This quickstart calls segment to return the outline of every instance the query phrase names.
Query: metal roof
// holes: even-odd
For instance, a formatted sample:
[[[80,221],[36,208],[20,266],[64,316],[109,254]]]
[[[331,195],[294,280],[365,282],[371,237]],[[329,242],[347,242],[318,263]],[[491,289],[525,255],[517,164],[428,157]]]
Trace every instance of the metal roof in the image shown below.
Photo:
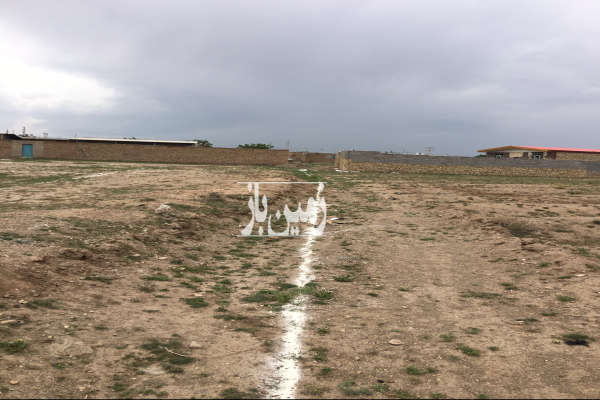
[[[195,145],[198,143],[193,140],[167,140],[145,139],[117,138],[88,138],[84,137],[80,138],[60,138],[50,137],[28,136],[23,136],[11,134],[1,134],[11,139],[45,141],[74,141],[97,142],[133,143],[148,143],[185,145]]]
[[[548,151],[569,152],[592,153],[600,153],[600,149],[591,149],[575,148],[553,147],[522,146],[504,146],[498,147],[478,150],[478,152],[497,152],[511,150],[517,150],[540,151]]]
[[[196,141],[190,140],[166,140],[144,139],[139,139],[121,138],[123,139],[115,138],[72,138],[68,140],[87,141],[93,141],[116,142],[131,142],[154,143],[161,143],[184,144],[196,144]]]

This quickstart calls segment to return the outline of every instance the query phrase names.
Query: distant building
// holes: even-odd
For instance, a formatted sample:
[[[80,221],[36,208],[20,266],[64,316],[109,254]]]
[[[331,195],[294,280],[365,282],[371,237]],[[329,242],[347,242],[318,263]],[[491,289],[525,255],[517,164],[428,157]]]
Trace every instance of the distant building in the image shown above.
[[[478,152],[485,153],[487,157],[500,158],[513,158],[536,159],[574,160],[595,161],[600,162],[600,149],[563,148],[559,147],[543,147],[521,146],[505,146],[478,150]]]
[[[64,139],[6,134],[0,134],[0,159],[21,158],[28,158],[72,160],[109,161],[155,162],[201,164],[236,165],[285,165],[288,161],[289,150],[226,148],[216,148],[204,146],[202,141],[190,140],[166,140],[123,138],[68,138]]]

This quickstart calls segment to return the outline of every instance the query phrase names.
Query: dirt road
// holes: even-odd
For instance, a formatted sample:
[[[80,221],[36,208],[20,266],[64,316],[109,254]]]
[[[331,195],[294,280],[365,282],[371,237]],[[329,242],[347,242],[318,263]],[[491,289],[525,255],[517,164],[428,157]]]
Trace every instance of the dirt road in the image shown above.
[[[386,174],[338,173],[325,167],[311,167],[307,175],[294,168],[211,167],[113,163],[26,162],[0,161],[0,277],[0,397],[265,397],[278,393],[278,374],[274,367],[287,328],[281,312],[302,297],[307,311],[300,354],[294,357],[301,373],[294,395],[304,397],[597,397],[600,390],[598,336],[600,277],[600,185],[594,181]],[[339,218],[327,224],[325,234],[311,243],[313,282],[303,288],[295,285],[306,239],[243,238],[236,236],[249,219],[247,191],[236,182],[256,180],[324,180],[329,216]],[[268,193],[274,204],[306,202],[306,193],[282,184]]]

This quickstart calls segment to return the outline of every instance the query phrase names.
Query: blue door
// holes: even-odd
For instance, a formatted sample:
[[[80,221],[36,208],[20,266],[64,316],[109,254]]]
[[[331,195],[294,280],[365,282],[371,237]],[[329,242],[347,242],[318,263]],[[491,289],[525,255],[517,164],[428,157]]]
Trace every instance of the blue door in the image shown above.
[[[23,144],[22,147],[22,157],[27,158],[32,158],[33,156],[33,145],[31,144]]]

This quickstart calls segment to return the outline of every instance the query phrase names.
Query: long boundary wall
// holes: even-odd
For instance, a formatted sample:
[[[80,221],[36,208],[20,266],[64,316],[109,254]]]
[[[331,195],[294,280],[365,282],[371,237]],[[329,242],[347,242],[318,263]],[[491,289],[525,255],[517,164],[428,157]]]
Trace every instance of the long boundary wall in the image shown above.
[[[389,154],[371,151],[345,151],[338,153],[336,159],[336,167],[342,170],[369,171],[394,171],[410,173],[431,173],[477,175],[523,176],[564,177],[600,177],[600,162],[596,162],[576,160],[538,160],[516,159],[500,159],[480,157],[430,156],[419,156],[396,154]]]
[[[289,151],[285,150],[274,150],[230,148],[209,148],[198,146],[179,146],[163,144],[111,143],[85,142],[54,140],[0,140],[0,158],[21,158],[22,144],[33,144],[33,158],[75,160],[106,161],[157,162],[199,164],[240,165],[282,165],[287,164]]]
[[[336,154],[334,153],[326,153],[304,152],[290,152],[290,157],[293,161],[297,161],[307,163],[316,163],[333,164],[335,160]]]

